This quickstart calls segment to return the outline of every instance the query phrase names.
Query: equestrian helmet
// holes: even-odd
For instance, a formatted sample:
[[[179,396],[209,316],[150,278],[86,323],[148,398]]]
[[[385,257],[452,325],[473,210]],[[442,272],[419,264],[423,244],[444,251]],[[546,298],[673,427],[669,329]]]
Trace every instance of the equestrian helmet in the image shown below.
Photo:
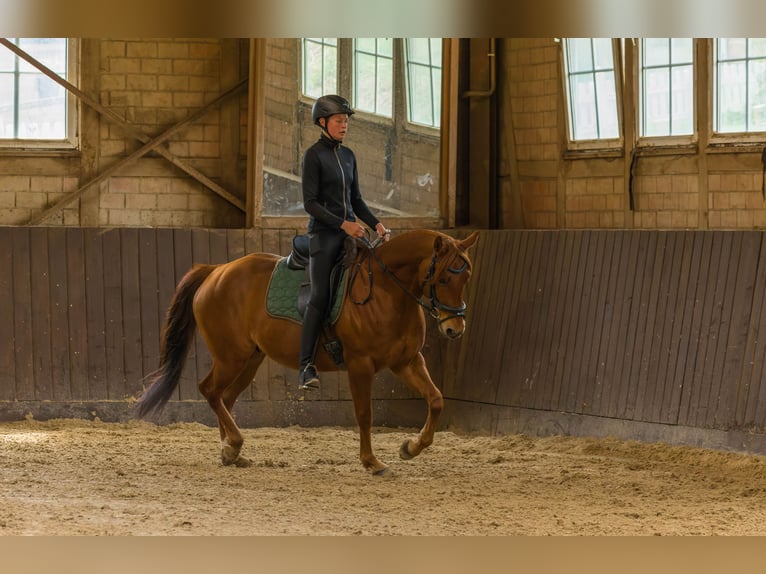
[[[355,113],[346,99],[338,95],[326,95],[318,98],[315,102],[312,108],[312,119],[315,125],[319,125],[319,119],[328,117],[337,114],[346,114],[350,116]]]

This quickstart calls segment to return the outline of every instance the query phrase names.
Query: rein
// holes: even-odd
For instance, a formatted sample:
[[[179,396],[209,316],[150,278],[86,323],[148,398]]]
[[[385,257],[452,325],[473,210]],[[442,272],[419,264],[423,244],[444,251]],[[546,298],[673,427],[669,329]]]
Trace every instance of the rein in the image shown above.
[[[367,259],[368,266],[367,271],[369,283],[369,289],[366,297],[362,301],[350,300],[356,305],[365,305],[372,297],[373,288],[372,259],[374,259],[383,272],[391,278],[395,284],[433,317],[438,320],[439,324],[451,319],[465,316],[467,306],[464,302],[458,307],[446,305],[439,301],[435,291],[435,286],[433,282],[438,258],[436,252],[433,256],[429,266],[429,270],[423,282],[423,287],[431,280],[429,296],[430,306],[424,303],[421,298],[412,293],[408,288],[380,259],[375,252],[380,240],[372,242],[362,237],[363,242],[367,244],[371,258]],[[361,261],[356,264],[349,281],[349,290],[357,276],[362,263]],[[462,273],[467,266],[465,260],[460,268],[447,267],[447,271],[457,274]],[[439,310],[449,313],[447,317],[439,319]]]

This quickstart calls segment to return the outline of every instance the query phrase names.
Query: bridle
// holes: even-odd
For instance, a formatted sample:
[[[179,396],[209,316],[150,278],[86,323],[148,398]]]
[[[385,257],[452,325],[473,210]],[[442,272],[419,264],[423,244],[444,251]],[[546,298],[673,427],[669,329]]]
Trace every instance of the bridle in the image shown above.
[[[370,256],[367,270],[369,285],[368,295],[361,301],[351,299],[354,304],[364,305],[372,298],[373,280],[371,262],[373,258],[383,272],[391,278],[395,284],[424,309],[440,324],[451,319],[465,317],[467,307],[464,301],[457,307],[444,304],[439,300],[436,291],[436,282],[447,284],[450,279],[439,279],[445,271],[455,275],[461,275],[468,267],[468,262],[458,254],[450,260],[450,264],[446,264],[447,256],[440,259],[437,253],[433,255],[426,275],[421,284],[424,296],[429,286],[428,295],[429,304],[423,303],[422,298],[416,295],[380,260],[375,251],[381,241],[370,242],[365,238],[360,239],[368,245]],[[358,261],[352,273],[349,283],[349,292],[363,262]],[[458,257],[462,262],[459,267],[452,267],[451,262]],[[448,313],[446,317],[440,318],[440,311]]]

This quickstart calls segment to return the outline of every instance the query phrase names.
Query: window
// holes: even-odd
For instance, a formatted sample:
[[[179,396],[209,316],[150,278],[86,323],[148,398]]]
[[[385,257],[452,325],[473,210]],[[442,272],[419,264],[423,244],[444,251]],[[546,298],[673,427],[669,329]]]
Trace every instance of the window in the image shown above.
[[[441,40],[432,38],[411,38],[406,40],[406,71],[408,102],[408,120],[413,123],[435,127],[440,127],[441,93],[441,78],[442,44]]]
[[[439,129],[441,112],[442,38],[357,38],[353,39],[319,38],[303,38],[302,76],[303,80],[302,95],[314,98],[330,93],[337,93],[348,98],[354,110],[393,120]],[[406,118],[396,118],[397,110],[406,110]]]
[[[643,137],[690,135],[694,133],[694,91],[693,42],[691,38],[642,38],[640,44],[640,132]]]
[[[569,38],[564,41],[564,59],[568,107],[569,136],[571,141],[586,141],[616,139],[620,137],[614,48],[612,40],[607,38]]]
[[[73,120],[74,101],[64,88],[9,50],[0,46],[0,139],[13,144],[41,142],[68,142],[74,133]],[[70,75],[73,59],[70,41],[64,38],[10,38],[9,40],[31,56],[65,79]]]
[[[303,38],[302,78],[303,94],[315,98],[327,93],[336,93],[338,89],[338,50],[336,38]]]
[[[720,133],[741,133],[766,131],[766,38],[716,38],[714,53],[714,131]]]
[[[389,38],[359,38],[354,41],[354,95],[352,106],[359,110],[364,111],[391,118],[393,114],[393,40]]]

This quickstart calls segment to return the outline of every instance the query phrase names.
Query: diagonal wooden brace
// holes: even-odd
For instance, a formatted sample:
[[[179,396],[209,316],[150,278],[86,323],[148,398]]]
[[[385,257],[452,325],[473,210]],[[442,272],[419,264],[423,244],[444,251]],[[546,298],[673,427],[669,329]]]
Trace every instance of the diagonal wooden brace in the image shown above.
[[[69,193],[43,212],[30,220],[29,224],[36,225],[52,214],[57,212],[79,197],[91,187],[105,180],[121,168],[151,151],[155,151],[220,196],[244,212],[245,203],[193,167],[188,165],[161,145],[189,123],[197,119],[229,96],[238,91],[249,82],[246,78],[188,117],[153,139],[140,130],[132,126],[117,114],[104,106],[48,68],[5,38],[0,38],[0,43],[76,96],[82,101],[104,116],[120,126],[129,135],[146,144],[108,168],[103,172],[77,189]]]

